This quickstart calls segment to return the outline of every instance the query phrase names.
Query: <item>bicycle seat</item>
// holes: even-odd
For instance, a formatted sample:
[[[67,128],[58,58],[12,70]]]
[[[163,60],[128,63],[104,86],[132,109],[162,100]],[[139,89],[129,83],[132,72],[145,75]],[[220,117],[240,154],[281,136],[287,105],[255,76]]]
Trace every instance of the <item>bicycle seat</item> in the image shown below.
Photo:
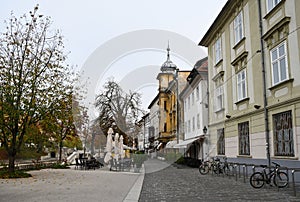
[[[266,165],[260,165],[260,167],[265,168],[269,166]]]
[[[272,165],[273,163],[276,167],[280,167],[280,165],[278,163],[272,162]]]

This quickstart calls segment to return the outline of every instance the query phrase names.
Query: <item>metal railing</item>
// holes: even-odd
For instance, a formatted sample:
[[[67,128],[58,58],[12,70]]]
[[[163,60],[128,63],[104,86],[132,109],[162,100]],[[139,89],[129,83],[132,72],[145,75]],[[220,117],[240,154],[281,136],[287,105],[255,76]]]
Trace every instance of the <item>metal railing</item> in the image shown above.
[[[293,171],[291,171],[292,175],[292,187],[294,196],[298,195],[296,193],[296,188],[295,177],[295,173],[300,172],[300,168],[294,168],[290,169]]]
[[[261,171],[263,171],[263,169],[274,169],[275,167],[274,166],[268,167],[262,167],[262,165],[250,164],[245,163],[227,162],[227,163],[229,167],[229,172],[225,173],[225,172],[218,174],[214,173],[212,167],[211,170],[212,175],[221,176],[221,174],[224,178],[226,175],[229,179],[233,177],[237,182],[240,178],[244,178],[242,180],[245,184],[247,180],[254,172]],[[297,184],[299,184],[298,186],[300,187],[300,181],[297,183],[296,180],[295,174],[300,172],[300,168],[299,168],[277,167],[279,168],[276,168],[276,172],[282,171],[286,173],[289,177],[289,181],[287,187],[292,189],[293,196],[297,196]],[[281,190],[279,189],[281,188],[277,187],[277,191]],[[290,176],[291,176],[292,179],[290,179]],[[223,163],[225,162],[220,162]]]

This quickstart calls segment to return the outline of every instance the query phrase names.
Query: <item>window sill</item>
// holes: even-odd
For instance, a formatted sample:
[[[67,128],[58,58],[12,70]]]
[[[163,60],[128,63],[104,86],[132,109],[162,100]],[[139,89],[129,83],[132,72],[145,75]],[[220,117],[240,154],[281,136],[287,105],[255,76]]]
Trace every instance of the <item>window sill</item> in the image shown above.
[[[285,85],[289,83],[291,83],[295,80],[293,78],[289,78],[291,79],[288,79],[276,84],[269,88],[269,90],[273,91],[274,90]]]
[[[250,99],[251,98],[248,97],[244,98],[234,103],[236,105],[238,105],[244,102],[246,102],[250,100]]]
[[[237,155],[237,158],[252,158],[252,156],[250,155]]]
[[[263,18],[266,19],[270,18],[270,16],[274,14],[276,11],[277,13],[278,8],[281,7],[282,4],[284,4],[285,0],[281,0],[278,4],[269,11],[267,13]]]
[[[275,159],[281,159],[294,160],[299,160],[299,158],[298,157],[290,156],[273,156],[270,158]]]
[[[214,66],[214,67],[218,67],[223,61],[223,59],[221,59],[217,62],[216,63]]]
[[[220,108],[222,109],[218,109],[213,112],[217,113],[221,112],[225,110],[225,108]]]
[[[244,37],[240,39],[233,47],[233,49],[237,49],[237,47],[239,47],[242,43],[243,42],[245,41],[246,37]]]

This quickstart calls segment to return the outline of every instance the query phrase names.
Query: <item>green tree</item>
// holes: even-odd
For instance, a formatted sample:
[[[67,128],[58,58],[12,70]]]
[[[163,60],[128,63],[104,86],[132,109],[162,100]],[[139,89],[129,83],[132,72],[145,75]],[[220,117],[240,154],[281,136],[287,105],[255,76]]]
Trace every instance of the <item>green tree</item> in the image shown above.
[[[29,11],[29,15],[24,14],[19,19],[12,14],[10,19],[6,23],[6,31],[0,35],[0,135],[0,140],[9,156],[9,171],[13,173],[15,166],[14,164],[16,155],[22,145],[24,137],[30,126],[37,123],[41,120],[48,114],[56,110],[57,104],[62,99],[62,95],[72,91],[72,87],[70,79],[73,78],[69,67],[65,63],[66,56],[64,52],[63,38],[59,31],[53,31],[49,29],[51,24],[50,18],[39,14],[38,11],[38,6],[36,6],[33,11]]]
[[[59,151],[59,161],[63,160],[62,159],[62,151],[64,144],[63,144],[67,137],[71,138],[77,135],[76,132],[73,118],[72,107],[72,93],[69,94],[65,94],[63,98],[62,96],[56,103],[55,110],[48,114],[47,118],[45,122],[47,124],[44,126],[47,132],[51,134],[52,140],[57,143]]]

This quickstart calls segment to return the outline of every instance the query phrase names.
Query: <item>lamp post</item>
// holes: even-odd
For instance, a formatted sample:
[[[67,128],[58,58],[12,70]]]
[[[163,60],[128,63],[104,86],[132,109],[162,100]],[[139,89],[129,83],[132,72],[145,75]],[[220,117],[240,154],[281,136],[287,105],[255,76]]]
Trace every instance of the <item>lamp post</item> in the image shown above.
[[[176,133],[177,137],[177,144],[179,144],[179,132],[180,126],[179,128],[180,120],[179,122],[180,117],[179,112],[179,85],[178,76],[179,68],[176,68],[175,72],[176,88],[176,113],[177,111],[176,116],[177,116],[176,119],[176,127],[177,135]]]
[[[204,139],[206,146],[205,147],[207,147],[207,148],[205,148],[205,151],[209,151],[208,150],[208,141],[206,134],[207,136],[207,130],[208,130],[206,126],[204,126],[203,131],[204,136],[205,140]],[[203,143],[202,145],[202,155],[204,161],[204,152]],[[207,158],[207,152],[205,154]]]

